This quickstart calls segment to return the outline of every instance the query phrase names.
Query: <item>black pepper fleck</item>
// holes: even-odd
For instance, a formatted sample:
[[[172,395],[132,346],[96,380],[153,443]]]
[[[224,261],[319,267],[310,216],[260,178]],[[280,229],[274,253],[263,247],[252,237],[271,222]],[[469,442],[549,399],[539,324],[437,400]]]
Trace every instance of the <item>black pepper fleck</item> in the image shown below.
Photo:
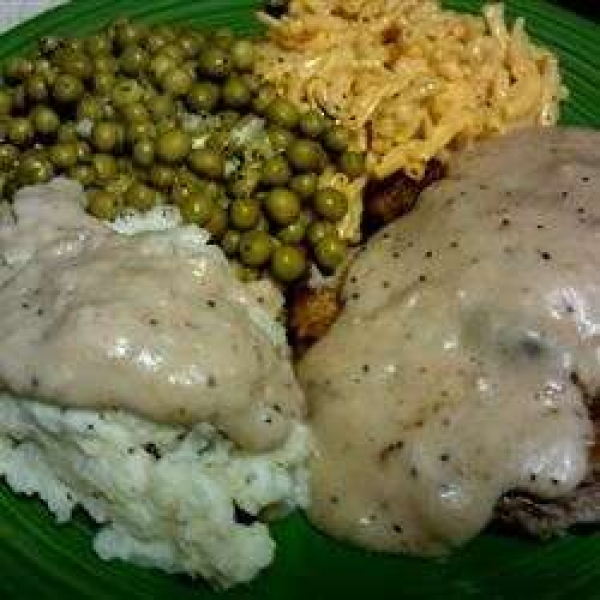
[[[34,376],[31,379],[31,386],[35,388],[39,387],[40,382],[39,381],[38,377]]]
[[[427,279],[426,275],[422,274],[420,275],[419,276],[419,281],[421,282],[425,282]]]
[[[501,221],[501,226],[503,227],[507,227],[511,224],[510,219],[506,218],[503,218]]]
[[[149,324],[152,326],[157,326],[158,324],[158,320],[156,318],[153,318],[149,319]]]
[[[253,525],[257,520],[256,516],[247,511],[234,502],[233,505],[234,514],[233,515],[234,521],[240,525],[249,526]]]
[[[433,252],[432,251],[428,251],[425,253],[425,257],[427,258],[431,258],[433,256]]]
[[[393,530],[394,532],[399,534],[402,533],[402,528],[401,526],[397,524],[393,524]]]
[[[529,477],[529,478],[531,482],[535,482],[537,478],[537,477],[535,473],[531,473]]]
[[[559,480],[555,478],[551,478],[551,482],[553,485],[557,485],[559,484]]]
[[[398,251],[394,251],[392,254],[392,257],[395,259],[399,259],[400,257],[400,253]]]
[[[335,495],[331,495],[333,496],[330,496],[329,500],[331,504],[338,504],[339,502],[339,497]]]
[[[21,305],[22,308],[24,309],[28,309],[30,308],[30,304],[26,302],[23,302]]]
[[[385,279],[382,283],[382,287],[385,289],[388,289],[390,286],[390,282],[386,280]]]
[[[37,311],[37,315],[39,316],[43,316],[44,312],[45,311],[41,308],[40,307]]]
[[[157,460],[160,460],[162,456],[160,451],[157,447],[153,442],[149,442],[143,445],[143,449]]]
[[[215,308],[216,304],[214,300],[208,300],[207,302],[207,306],[210,308]],[[259,297],[258,300],[258,302],[262,304],[264,301],[265,300],[261,297]]]
[[[457,248],[459,244],[458,243],[457,241],[453,241],[448,245],[452,248]]]
[[[209,375],[207,379],[207,383],[208,387],[212,387],[213,388],[217,386],[216,377],[213,375]]]
[[[543,260],[551,260],[551,255],[547,251],[543,251],[539,253],[541,254],[540,255]]]
[[[418,477],[418,471],[416,467],[412,467],[410,470],[410,473],[411,477],[416,478]]]
[[[368,373],[370,370],[370,366],[368,364],[364,364],[362,367],[362,371],[365,373]]]
[[[450,457],[449,453],[442,453],[439,458],[441,462],[448,462],[450,458]]]

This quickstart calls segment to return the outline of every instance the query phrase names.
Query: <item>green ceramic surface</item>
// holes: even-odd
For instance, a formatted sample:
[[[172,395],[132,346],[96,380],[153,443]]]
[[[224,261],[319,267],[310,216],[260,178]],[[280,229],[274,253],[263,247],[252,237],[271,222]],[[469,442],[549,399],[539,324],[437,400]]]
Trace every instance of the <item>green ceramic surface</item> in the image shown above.
[[[0,484],[0,599],[37,600],[52,598],[135,600],[145,598],[167,599],[284,600],[437,598],[448,600],[470,598],[491,600],[528,598],[533,600],[559,598],[600,599],[600,534],[580,533],[546,543],[536,543],[488,532],[445,560],[429,561],[409,557],[376,555],[331,540],[310,527],[301,515],[294,515],[273,527],[278,543],[276,562],[251,584],[217,595],[201,582],[142,569],[119,562],[103,562],[94,555],[91,546],[93,524],[80,513],[71,525],[57,525],[38,500],[14,496],[5,485]],[[128,14],[150,22],[185,22],[208,26],[224,23],[244,32],[259,31],[252,13],[259,3],[255,0],[77,0],[71,4],[41,16],[0,37],[0,58],[25,51],[41,36],[52,34],[76,35],[92,31],[120,15]],[[510,17],[525,16],[530,34],[559,53],[565,81],[572,94],[563,111],[563,123],[600,127],[600,26],[542,0],[508,0],[507,11]],[[460,10],[476,10],[481,1],[454,0],[446,4]]]

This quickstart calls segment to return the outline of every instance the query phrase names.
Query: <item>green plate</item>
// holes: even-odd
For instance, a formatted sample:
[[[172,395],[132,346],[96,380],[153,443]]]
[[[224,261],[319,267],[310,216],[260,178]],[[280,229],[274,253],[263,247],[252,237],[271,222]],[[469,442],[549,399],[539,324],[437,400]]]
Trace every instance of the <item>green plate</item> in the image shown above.
[[[478,598],[600,598],[600,534],[571,535],[543,544],[486,533],[450,558],[438,561],[375,555],[330,540],[313,529],[297,514],[273,527],[279,545],[275,563],[251,584],[217,596],[200,582],[137,568],[120,562],[102,562],[91,550],[92,525],[82,514],[69,526],[58,526],[37,500],[17,498],[4,485],[0,485],[0,598],[29,600],[50,598],[197,599],[201,598],[285,600],[338,598]],[[130,14],[151,22],[180,21],[202,25],[228,24],[240,31],[257,31],[253,13],[258,0],[80,0],[31,21],[0,37],[0,58],[24,51],[40,36],[52,34],[79,34],[92,31],[119,15]],[[555,49],[560,56],[565,79],[572,93],[563,113],[563,123],[600,127],[600,26],[541,0],[508,1],[509,16],[524,15],[532,36]],[[471,11],[481,5],[479,1],[454,0],[447,5]]]

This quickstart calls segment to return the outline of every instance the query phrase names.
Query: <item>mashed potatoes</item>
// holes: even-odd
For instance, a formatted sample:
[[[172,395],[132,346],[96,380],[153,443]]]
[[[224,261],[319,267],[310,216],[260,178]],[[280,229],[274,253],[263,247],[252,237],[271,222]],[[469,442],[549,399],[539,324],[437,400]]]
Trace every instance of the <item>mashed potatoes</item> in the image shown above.
[[[294,412],[302,398],[291,373],[283,329],[253,298],[253,292],[236,281],[218,247],[206,246],[207,236],[197,229],[180,227],[177,209],[160,207],[141,217],[130,215],[114,223],[113,228],[134,238],[117,235],[83,214],[81,187],[61,179],[44,186],[22,190],[0,222],[0,296],[6,318],[1,320],[0,367],[0,474],[15,491],[41,497],[60,523],[69,520],[75,507],[82,506],[101,526],[93,545],[103,559],[120,558],[142,565],[203,577],[222,588],[251,579],[274,558],[274,543],[260,516],[307,505],[306,463],[309,450],[307,430]],[[185,397],[187,409],[199,411],[193,419],[158,418]],[[151,275],[165,264],[158,283]],[[188,321],[195,327],[187,331],[177,326]],[[97,283],[89,279],[102,266]],[[112,393],[122,394],[115,406]],[[162,233],[135,235],[148,230]]]

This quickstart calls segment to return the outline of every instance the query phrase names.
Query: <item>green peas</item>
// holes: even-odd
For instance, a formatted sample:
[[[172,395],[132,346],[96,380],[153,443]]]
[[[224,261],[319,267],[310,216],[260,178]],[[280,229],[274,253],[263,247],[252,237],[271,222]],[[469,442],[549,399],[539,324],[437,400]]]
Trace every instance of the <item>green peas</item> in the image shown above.
[[[5,172],[11,170],[16,163],[19,155],[18,149],[14,146],[10,144],[0,144],[0,170]]]
[[[94,74],[110,75],[115,77],[115,74],[118,70],[119,64],[115,57],[111,55],[100,55],[92,58],[92,66]],[[92,80],[93,83],[93,77]]]
[[[68,174],[69,178],[73,179],[77,181],[85,188],[89,187],[94,183],[95,179],[95,175],[94,170],[90,165],[83,164],[79,164],[69,169]]]
[[[248,105],[252,99],[250,90],[242,78],[237,76],[230,76],[224,83],[222,89],[222,96],[224,104],[232,108],[239,109]]]
[[[85,49],[90,56],[100,56],[110,54],[112,51],[112,44],[108,36],[102,33],[100,33],[92,36],[85,40]]]
[[[13,144],[20,147],[26,147],[30,145],[34,136],[34,131],[31,120],[23,117],[15,117],[9,121],[7,129],[7,136],[9,141]]]
[[[325,145],[330,151],[338,153],[344,152],[348,148],[349,142],[349,136],[347,131],[342,127],[338,125],[332,125],[325,133],[323,140]]]
[[[198,174],[216,180],[220,179],[224,176],[225,162],[222,155],[216,151],[206,148],[193,150],[188,157],[188,164],[193,171]]]
[[[149,65],[149,70],[152,74],[156,82],[159,82],[166,72],[176,67],[178,63],[169,55],[162,51],[151,58]]]
[[[115,194],[102,190],[96,190],[88,195],[88,204],[87,209],[90,214],[98,219],[107,220],[114,220],[117,216],[120,210],[120,202]]]
[[[130,186],[125,195],[125,201],[128,206],[140,211],[146,211],[153,207],[156,204],[158,199],[156,191],[146,185],[139,183],[135,183]]]
[[[332,187],[328,187],[317,191],[313,201],[313,205],[316,212],[321,216],[329,221],[336,222],[340,220],[346,215],[348,208],[348,203],[344,194]]]
[[[69,74],[60,74],[57,77],[52,88],[52,96],[59,104],[70,104],[75,103],[80,100],[84,92],[84,87],[81,80]]]
[[[323,238],[329,235],[335,235],[336,233],[335,227],[332,223],[325,221],[313,221],[307,228],[306,236],[310,245],[314,249]]]
[[[56,133],[60,125],[60,121],[59,117],[55,111],[47,106],[39,105],[31,112],[30,119],[32,124],[36,132],[43,135],[48,135]]]
[[[200,112],[210,112],[214,110],[219,102],[220,94],[220,88],[212,82],[204,81],[193,84],[186,98],[188,106],[193,110]]]
[[[203,50],[199,58],[199,69],[202,74],[208,77],[216,79],[223,79],[231,72],[232,66],[231,56],[224,50],[218,47],[210,47]]]
[[[310,199],[316,192],[318,184],[318,176],[314,173],[302,173],[293,177],[290,183],[290,188],[303,200]]]
[[[156,155],[163,161],[170,164],[182,162],[188,155],[191,149],[191,141],[189,135],[184,131],[180,129],[173,129],[163,133],[157,138],[156,145]]]
[[[240,230],[248,230],[254,228],[258,222],[261,213],[259,203],[255,199],[245,198],[239,198],[232,203],[229,210],[230,217],[230,221],[233,227]]]
[[[162,54],[172,59],[174,63],[178,65],[182,63],[184,59],[184,52],[182,47],[174,41],[167,44],[162,48]]]
[[[147,105],[151,113],[155,119],[160,120],[170,116],[176,112],[176,108],[172,98],[167,95],[156,95],[149,100]]]
[[[141,139],[153,139],[156,135],[156,126],[150,121],[140,121],[138,122],[134,122],[129,125],[126,130],[125,137],[126,141],[130,144],[134,144]]]
[[[242,234],[238,231],[234,230],[228,230],[223,237],[221,241],[221,247],[226,256],[230,257],[235,256],[238,252],[240,244]]]
[[[173,68],[167,70],[161,77],[161,85],[164,91],[174,97],[181,97],[187,95],[191,88],[193,83],[193,77],[183,68]]]
[[[0,88],[0,115],[2,116],[10,114],[12,107],[12,95],[11,91],[7,88]]]
[[[300,214],[301,210],[300,200],[296,194],[287,188],[274,188],[267,196],[265,200],[265,209],[270,219],[279,226],[287,226],[296,220]]]
[[[195,35],[195,32],[187,32],[180,37],[179,41],[179,45],[182,50],[184,54],[187,58],[192,58],[196,57],[199,53],[201,48],[204,44],[204,39]]]
[[[364,174],[365,170],[365,157],[363,153],[357,152],[346,151],[341,154],[339,161],[339,165],[342,171],[351,178],[355,178]]]
[[[165,190],[171,187],[175,180],[175,174],[172,168],[165,165],[157,164],[153,164],[150,170],[149,178],[152,185],[158,189]]]
[[[133,79],[122,79],[124,80],[117,81],[112,91],[111,95],[113,102],[116,107],[121,107],[127,104],[138,102],[143,98],[143,90],[140,84]]]
[[[274,87],[268,83],[260,87],[252,103],[252,107],[255,112],[260,115],[266,115],[270,105],[276,97],[276,91]]]
[[[119,62],[122,71],[126,74],[132,76],[138,75],[140,73],[145,69],[148,63],[149,59],[147,52],[139,46],[131,45],[126,47],[120,57]]]
[[[294,129],[298,123],[299,115],[297,110],[293,103],[283,98],[275,98],[270,104],[267,110],[267,117],[272,124],[287,129]]]
[[[92,86],[95,91],[100,94],[109,94],[114,87],[115,86],[116,78],[114,74],[109,72],[103,72],[97,71],[93,78],[93,82]]]
[[[80,162],[89,162],[91,158],[91,146],[85,141],[80,140],[75,142],[75,146],[77,151],[77,160]]]
[[[138,166],[147,167],[152,165],[154,161],[155,150],[154,149],[154,143],[148,139],[142,139],[135,143],[132,153],[133,160]]]
[[[95,175],[95,179],[102,181],[106,181],[114,178],[118,170],[116,159],[112,156],[108,154],[96,154],[92,156],[91,162]]]
[[[6,79],[10,82],[23,82],[33,71],[33,64],[30,60],[20,57],[11,58],[7,61],[4,72]]]
[[[304,113],[301,117],[299,123],[299,129],[306,137],[313,138],[317,138],[321,136],[325,130],[326,122],[323,116],[317,110],[311,110]]]
[[[58,66],[62,71],[63,73],[71,75],[80,80],[87,80],[91,77],[93,73],[91,61],[89,59],[85,54],[78,52],[66,51],[60,55]]]
[[[130,45],[138,43],[141,39],[144,31],[140,25],[132,23],[129,21],[124,21],[115,26],[115,32],[114,39],[117,45],[121,48],[125,48]]]
[[[252,166],[248,166],[241,169],[241,170],[230,184],[229,187],[229,191],[233,197],[249,197],[253,195],[260,182],[261,174],[259,168]]]
[[[33,185],[47,182],[53,177],[53,169],[51,164],[45,156],[37,152],[22,156],[18,164],[17,173],[18,180],[21,185]]]
[[[301,139],[296,139],[291,143],[287,149],[286,155],[289,161],[296,170],[301,171],[314,171],[319,170],[323,166],[323,151],[321,147],[318,143],[311,140]]]
[[[120,132],[118,124],[114,122],[106,121],[101,121],[94,124],[92,131],[91,138],[92,143],[99,152],[109,153],[115,150],[119,144]]]
[[[287,161],[282,155],[277,155],[266,160],[263,164],[261,174],[261,184],[268,186],[282,186],[288,183],[291,176],[291,171]]]
[[[209,221],[205,224],[204,228],[211,234],[211,238],[218,241],[222,239],[227,230],[228,220],[227,210],[218,204],[215,204],[215,208]]]
[[[150,116],[148,110],[144,104],[140,102],[135,102],[121,107],[121,113],[123,117],[127,122],[132,123],[145,123],[150,120]]]
[[[179,203],[179,209],[184,223],[193,223],[201,227],[208,223],[216,209],[215,201],[207,195],[201,192],[191,192]]]
[[[282,245],[275,248],[271,256],[270,269],[275,279],[283,283],[289,284],[301,278],[305,273],[307,269],[307,262],[304,253],[297,247],[289,245]]]
[[[96,121],[101,120],[104,116],[104,108],[100,98],[89,96],[85,96],[79,101],[77,108],[77,119],[79,120],[88,119],[92,121]]]
[[[60,142],[77,142],[78,138],[77,126],[71,122],[61,123],[57,132],[57,140]]]
[[[242,262],[245,266],[252,267],[260,267],[264,265],[269,261],[273,248],[273,242],[271,237],[265,232],[255,230],[242,235],[239,247],[239,255]]]
[[[302,213],[298,219],[278,232],[277,237],[283,243],[292,245],[301,243],[305,236],[310,220],[310,215],[306,213]]]
[[[268,136],[271,147],[276,152],[285,152],[294,140],[295,139],[293,133],[289,130],[276,127],[272,127],[268,129]]]
[[[344,243],[337,234],[327,234],[317,242],[314,248],[314,254],[319,268],[325,273],[329,274],[334,272],[344,259],[346,255],[346,247]]]
[[[54,166],[59,169],[65,170],[76,165],[78,161],[78,151],[77,144],[72,142],[70,143],[64,142],[62,143],[58,143],[49,149],[49,157]]]
[[[230,50],[234,68],[239,71],[249,71],[252,69],[254,62],[254,44],[249,40],[245,39],[241,39],[234,42]]]
[[[24,83],[26,93],[28,98],[35,102],[43,102],[47,100],[49,94],[45,78],[43,76],[36,74],[32,74]]]
[[[242,266],[244,265],[236,265],[235,272],[238,279],[243,282],[246,283],[257,281],[260,279],[260,273],[259,269],[248,267]]]

